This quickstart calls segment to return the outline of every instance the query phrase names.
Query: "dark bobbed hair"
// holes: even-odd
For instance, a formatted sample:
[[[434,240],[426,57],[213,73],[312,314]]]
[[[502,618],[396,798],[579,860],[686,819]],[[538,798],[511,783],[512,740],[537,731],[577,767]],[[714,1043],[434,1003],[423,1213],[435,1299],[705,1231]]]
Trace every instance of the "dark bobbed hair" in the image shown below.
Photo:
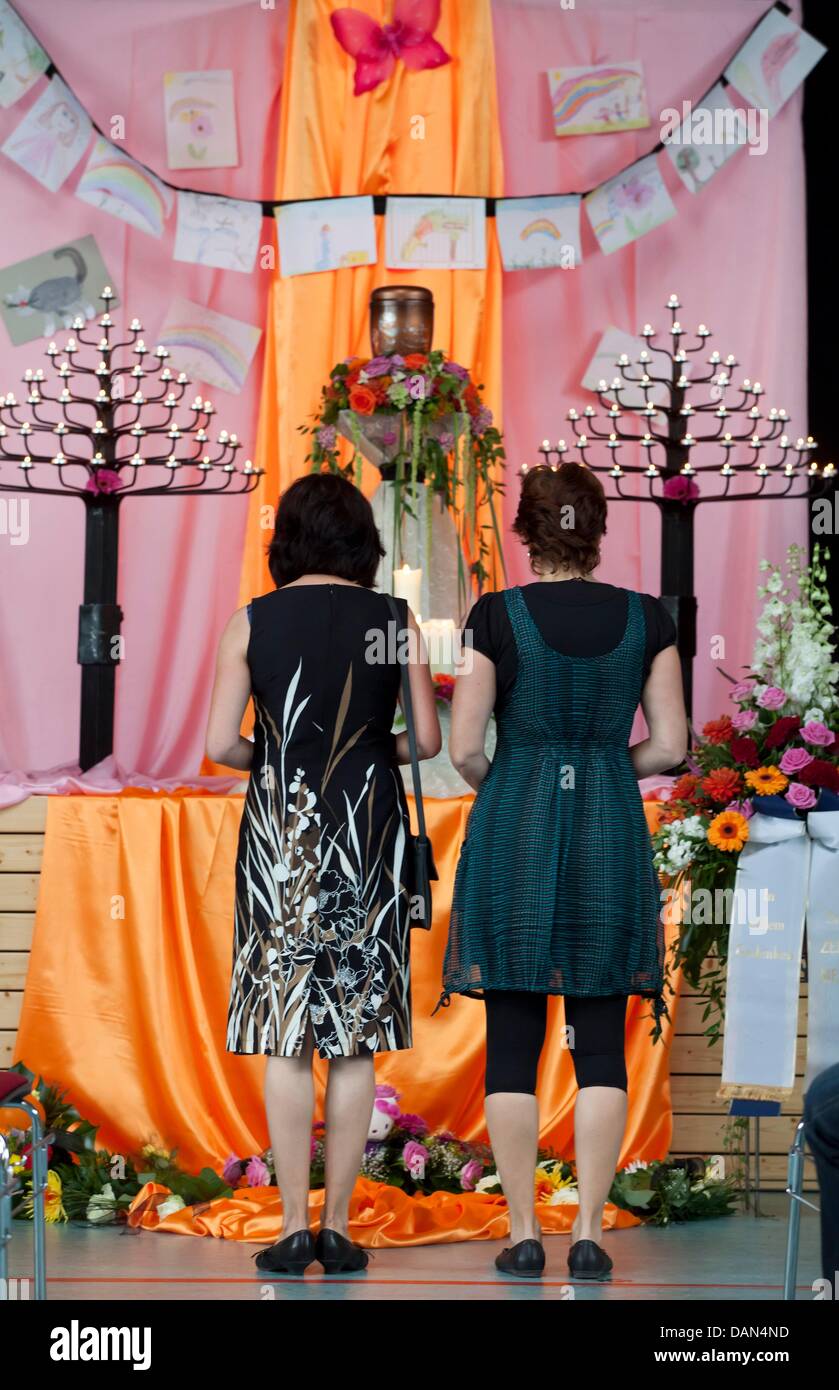
[[[303,476],[291,484],[280,499],[273,538],[268,548],[268,567],[277,589],[308,573],[328,574],[371,588],[374,583],[379,562],[384,553],[370,504],[358,488],[339,474],[320,472]]]
[[[600,563],[600,543],[606,531],[607,505],[604,489],[596,474],[585,465],[570,462],[554,467],[542,465],[529,469],[523,478],[518,508],[513,530],[528,548],[533,568],[572,569],[586,575]]]

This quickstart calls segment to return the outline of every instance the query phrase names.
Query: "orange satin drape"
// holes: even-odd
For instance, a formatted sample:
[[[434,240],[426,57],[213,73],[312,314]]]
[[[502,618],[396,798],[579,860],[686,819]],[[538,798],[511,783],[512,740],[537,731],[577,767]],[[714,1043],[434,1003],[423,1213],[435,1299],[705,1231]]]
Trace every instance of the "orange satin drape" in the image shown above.
[[[410,73],[398,62],[393,75],[370,94],[353,95],[353,63],[334,38],[328,17],[344,0],[292,0],[289,18],[275,197],[300,199],[376,193],[494,195],[503,193],[501,146],[497,112],[490,0],[447,0],[435,35],[454,59],[442,68]],[[501,266],[494,231],[487,236],[487,269],[470,271],[388,271],[384,265],[384,219],[377,218],[378,265],[288,278],[276,275],[269,293],[264,377],[256,460],[266,475],[252,497],[242,571],[242,603],[271,587],[264,558],[279,492],[309,467],[303,462],[310,442],[297,428],[309,423],[332,365],[349,355],[369,353],[368,312],[370,290],[381,284],[417,281],[432,289],[435,301],[434,344],[471,369],[475,380],[484,385],[486,401],[500,420]],[[390,0],[359,0],[356,6],[382,23],[390,18]],[[368,494],[375,486],[378,474],[367,468],[364,485]]]
[[[232,936],[233,872],[243,798],[186,794],[177,796],[127,791],[118,796],[50,797],[40,891],[16,1057],[48,1080],[63,1085],[82,1114],[101,1125],[101,1143],[125,1154],[150,1141],[175,1149],[190,1169],[261,1151],[268,1143],[262,1099],[263,1058],[239,1057],[224,1051]],[[435,886],[433,930],[412,933],[414,1048],[380,1057],[376,1073],[401,1091],[403,1109],[422,1114],[434,1129],[448,1129],[466,1139],[485,1137],[482,1094],[484,1054],[483,1006],[461,996],[431,1018],[437,1000],[455,867],[472,797],[426,802],[440,880]],[[629,1113],[622,1159],[665,1157],[671,1136],[667,1046],[649,1042],[649,1005],[633,999],[628,1024]],[[551,1003],[550,1030],[540,1072],[542,1140],[570,1156],[575,1085],[570,1054],[559,1046],[558,1000]],[[326,1063],[316,1063],[319,1108]]]

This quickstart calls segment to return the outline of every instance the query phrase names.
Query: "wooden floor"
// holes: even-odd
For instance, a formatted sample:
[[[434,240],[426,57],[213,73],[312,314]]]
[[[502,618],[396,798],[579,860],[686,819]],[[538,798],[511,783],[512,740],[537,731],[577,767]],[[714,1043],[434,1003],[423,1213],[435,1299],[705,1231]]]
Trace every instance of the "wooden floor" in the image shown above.
[[[493,1261],[502,1243],[484,1241],[375,1251],[367,1272],[357,1275],[326,1278],[316,1263],[303,1278],[266,1279],[255,1271],[251,1257],[259,1245],[123,1229],[59,1226],[48,1230],[48,1297],[53,1300],[110,1301],[126,1300],[247,1301],[272,1298],[283,1301],[483,1300],[504,1301],[672,1301],[777,1302],[781,1300],[786,1230],[787,1199],[772,1193],[762,1199],[762,1217],[744,1214],[664,1229],[642,1227],[606,1234],[602,1241],[616,1263],[612,1282],[603,1285],[571,1284],[567,1277],[568,1236],[546,1236],[547,1269],[542,1281],[509,1280],[495,1273]],[[817,1217],[804,1210],[797,1283],[799,1300],[812,1301],[812,1281],[819,1277]],[[18,1277],[28,1273],[31,1226],[14,1222],[9,1274]]]

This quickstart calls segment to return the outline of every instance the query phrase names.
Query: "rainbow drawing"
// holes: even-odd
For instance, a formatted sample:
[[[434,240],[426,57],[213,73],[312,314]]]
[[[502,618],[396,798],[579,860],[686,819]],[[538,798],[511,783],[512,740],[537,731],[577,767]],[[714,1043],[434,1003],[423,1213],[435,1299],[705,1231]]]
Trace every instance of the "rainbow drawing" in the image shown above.
[[[75,190],[77,197],[129,223],[135,227],[160,238],[173,205],[173,192],[149,171],[124,154],[108,141],[100,137],[96,140],[86,167]]]
[[[496,230],[504,269],[508,271],[530,269],[569,268],[581,262],[580,227],[580,195],[547,195],[528,198],[498,199],[496,203]]]
[[[158,336],[159,343],[169,349],[171,365],[180,371],[184,371],[193,379],[235,393],[242,391],[261,333],[259,328],[178,297],[173,303]]]
[[[605,65],[592,67],[555,69],[548,72],[551,95],[555,133],[559,136],[598,133],[647,127],[650,123],[646,105],[641,63],[627,63],[619,66]]]
[[[520,233],[520,240],[526,240],[533,236],[541,234],[561,242],[561,232],[555,222],[548,218],[540,217],[530,222]]]

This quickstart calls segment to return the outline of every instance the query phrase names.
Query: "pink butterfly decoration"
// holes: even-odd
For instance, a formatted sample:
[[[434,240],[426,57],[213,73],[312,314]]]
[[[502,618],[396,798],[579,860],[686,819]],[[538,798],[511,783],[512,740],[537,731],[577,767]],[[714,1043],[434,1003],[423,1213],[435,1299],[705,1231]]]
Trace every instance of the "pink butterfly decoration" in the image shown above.
[[[451,61],[450,55],[432,36],[440,18],[440,0],[396,0],[392,22],[382,26],[369,16],[349,7],[336,10],[330,17],[334,33],[340,45],[355,61],[354,93],[358,95],[372,90],[392,74],[398,56],[408,69],[415,71],[440,66]]]

